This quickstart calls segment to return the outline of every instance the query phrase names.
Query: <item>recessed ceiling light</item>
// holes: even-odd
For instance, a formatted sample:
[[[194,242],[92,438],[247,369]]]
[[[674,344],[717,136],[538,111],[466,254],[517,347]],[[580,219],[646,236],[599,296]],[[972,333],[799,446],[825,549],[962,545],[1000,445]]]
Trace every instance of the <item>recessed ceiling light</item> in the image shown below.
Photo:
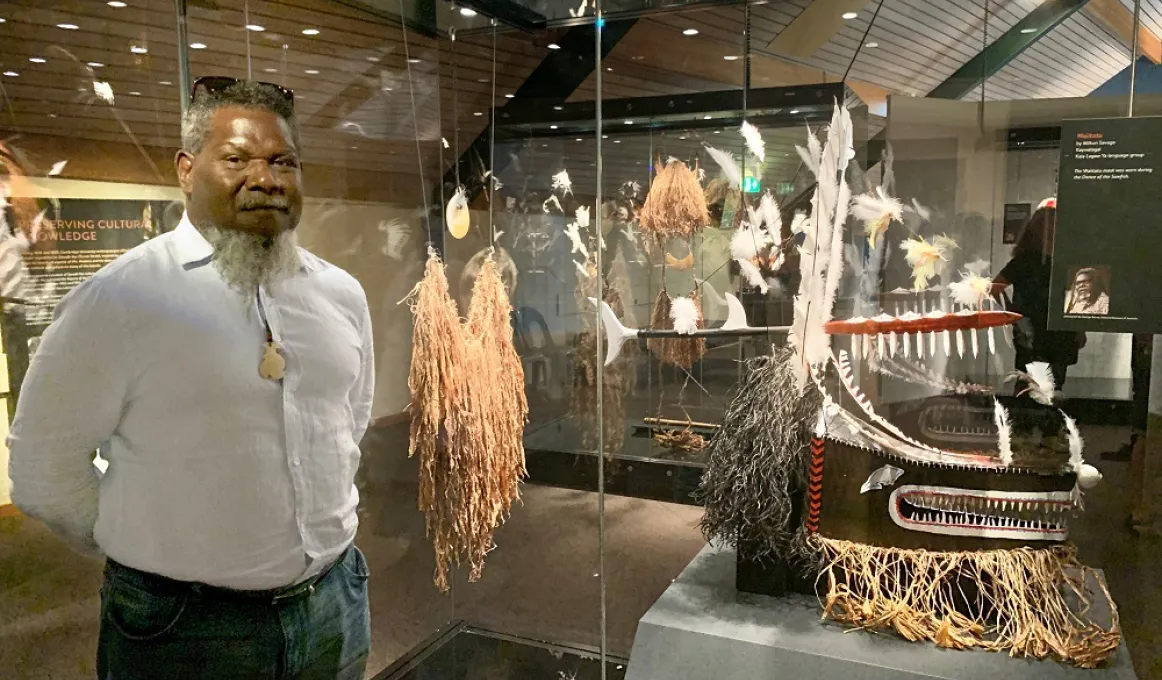
[[[548,48],[552,50],[558,50],[562,48],[556,43],[549,43]]]
[[[620,144],[621,142],[621,140],[614,140],[615,145],[616,144]]]
[[[715,130],[714,132],[713,130],[713,134],[719,134],[722,132],[719,130]]]
[[[410,58],[409,60],[408,58],[408,63],[413,64],[417,64],[421,63],[422,60],[417,58]]]
[[[563,110],[563,106],[559,105],[555,105],[553,108],[554,111],[561,111]]]
[[[7,20],[1,17],[0,18],[0,23],[5,23],[6,21]]]
[[[173,82],[166,80],[162,80],[164,81],[159,81],[159,84],[165,86],[171,86]]]
[[[131,46],[131,52],[135,54],[139,54],[139,55],[148,53],[148,48],[141,46]]]
[[[842,18],[846,20],[850,20],[854,19],[858,17],[858,12],[848,12],[843,14],[842,13]]]
[[[473,17],[477,15],[477,13],[474,9],[467,7],[461,7],[459,11],[462,16],[467,17]]]
[[[870,48],[875,48],[879,47],[879,43],[877,42],[870,42],[866,43],[865,47]]]
[[[316,75],[320,73],[320,71],[315,69],[308,69],[304,72],[309,75]]]
[[[558,127],[557,125],[551,125],[550,128],[551,129],[555,130],[559,128]]]
[[[44,58],[36,57],[32,57],[28,59],[30,62],[40,64],[46,63],[46,60]]]
[[[704,120],[708,120],[712,119],[712,116],[710,115],[706,115],[705,117],[704,115]]]
[[[79,26],[75,24],[69,23],[62,23],[57,25],[57,27],[62,29],[69,30],[78,30]]]
[[[1030,34],[1034,33],[1039,29],[1033,28],[1025,28],[1020,30],[1020,33],[1025,34]]]
[[[380,58],[376,56],[368,56],[367,58],[366,56],[366,61],[373,63],[378,63],[380,60]]]
[[[249,24],[244,27],[248,30],[255,32],[262,32],[266,30],[265,27],[257,24]]]
[[[105,66],[105,64],[98,62],[87,62],[87,66],[94,68],[100,68]]]
[[[8,70],[3,72],[3,75],[9,77],[18,77],[19,73],[14,71]]]
[[[792,109],[788,112],[793,115],[796,114],[798,114],[800,111],[797,109]]]
[[[278,69],[273,67],[269,67],[262,70],[267,73],[277,73]]]
[[[608,135],[604,135],[603,134],[602,139],[608,139]]]
[[[478,117],[483,116],[483,112],[481,112],[477,111],[479,112],[474,112],[474,114],[473,115]]]
[[[623,124],[630,125],[634,124],[634,120],[627,120],[623,122],[625,123]]]
[[[114,8],[123,8],[127,6],[126,3],[119,0],[110,0],[107,5]]]
[[[511,99],[515,98],[515,94],[510,93],[508,94],[504,94],[505,98]]]
[[[206,49],[206,44],[199,42],[195,42],[190,44],[190,48],[198,50]]]
[[[608,72],[612,72],[613,70],[613,68],[611,67],[607,67],[606,70]]]
[[[131,91],[127,93],[132,96],[140,96],[141,94],[141,92],[137,91]]]
[[[313,28],[302,29],[302,35],[313,36],[319,35],[320,32],[319,29]]]
[[[581,138],[576,138],[575,141],[580,142],[584,140]]]
[[[683,35],[690,36],[694,36],[699,34],[699,30],[694,28],[688,28],[683,31]]]
[[[479,83],[486,83],[490,82],[488,78],[480,78],[476,80]]]
[[[736,55],[726,55],[722,58],[727,61],[735,61],[739,59],[740,57]]]
[[[645,59],[645,55],[636,55],[630,58],[635,61],[640,61]]]

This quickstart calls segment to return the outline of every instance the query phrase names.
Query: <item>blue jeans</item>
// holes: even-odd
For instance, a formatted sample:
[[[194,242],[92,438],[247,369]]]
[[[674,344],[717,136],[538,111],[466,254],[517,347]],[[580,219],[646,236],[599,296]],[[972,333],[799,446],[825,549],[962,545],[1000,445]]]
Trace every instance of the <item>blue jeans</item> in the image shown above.
[[[363,680],[370,643],[370,621],[367,591],[368,568],[363,554],[353,545],[311,588],[307,585],[262,597],[168,579],[108,562],[101,597],[101,621],[97,665],[99,680]]]

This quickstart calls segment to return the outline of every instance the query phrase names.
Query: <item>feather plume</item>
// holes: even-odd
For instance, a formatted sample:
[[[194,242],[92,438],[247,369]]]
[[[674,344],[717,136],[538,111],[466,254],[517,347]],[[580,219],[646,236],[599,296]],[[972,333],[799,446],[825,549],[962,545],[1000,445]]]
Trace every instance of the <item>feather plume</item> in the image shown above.
[[[705,147],[707,152],[720,168],[723,174],[732,187],[742,188],[742,171],[733,154],[707,145]]]
[[[564,213],[564,210],[557,196],[556,195],[552,195],[542,203],[542,209],[545,214],[550,212],[549,207],[555,206],[559,212]]]
[[[899,200],[886,194],[882,187],[877,187],[873,193],[857,195],[852,205],[852,215],[864,223],[864,229],[869,241],[871,248],[875,248],[879,236],[886,232],[892,221],[902,221],[902,215],[903,207]]]
[[[959,248],[958,242],[946,233],[934,237],[932,242],[945,253]]]
[[[748,258],[743,260],[736,260],[739,266],[740,273],[749,285],[758,288],[761,293],[765,295],[769,290],[769,284],[763,277],[760,269]]]
[[[957,303],[967,307],[980,308],[991,292],[992,284],[991,279],[983,277],[966,270],[962,275],[961,280],[949,284],[949,289],[953,300]]]
[[[763,249],[771,245],[771,241],[767,233],[754,226],[745,224],[736,229],[731,239],[731,253],[733,258],[737,260],[750,260],[758,256]]]
[[[790,230],[792,234],[801,234],[807,229],[810,219],[808,215],[804,212],[796,212],[792,219]]]
[[[807,167],[813,174],[818,175],[820,159],[822,155],[822,148],[821,143],[817,135],[812,131],[809,125],[807,127],[807,148],[796,146],[796,150]]]
[[[693,335],[698,329],[700,315],[697,303],[689,297],[677,297],[672,300],[670,314],[674,330],[680,334]]]
[[[576,210],[575,215],[577,223],[580,228],[588,228],[590,225],[590,208],[587,206],[579,206]]]
[[[928,288],[929,281],[937,275],[937,266],[946,260],[945,249],[935,242],[930,242],[920,238],[911,238],[904,241],[900,247],[905,253],[905,259],[912,268],[914,290],[923,290]]]
[[[1018,396],[1028,393],[1033,400],[1042,405],[1052,405],[1056,389],[1055,379],[1049,364],[1045,362],[1034,362],[1026,365],[1026,371],[1012,371],[1006,377],[1006,382],[1013,379],[1017,379],[1026,382],[1026,388],[1020,392]]]
[[[410,232],[406,223],[401,218],[394,218],[380,222],[379,230],[384,233],[385,241],[382,250],[383,254],[395,260],[403,260],[403,250],[410,240]]]
[[[555,191],[560,190],[563,195],[572,194],[571,181],[566,169],[564,169],[552,177],[552,189]]]
[[[93,80],[92,84],[94,93],[95,96],[109,104],[114,104],[115,98],[112,87],[109,82]]]
[[[1069,464],[1071,469],[1075,472],[1080,472],[1084,463],[1083,453],[1084,449],[1084,440],[1081,435],[1077,424],[1075,420],[1067,414],[1061,411],[1068,435],[1070,458]]]
[[[761,219],[764,227],[770,239],[772,247],[781,245],[782,239],[782,219],[779,207],[774,196],[768,191],[762,196],[757,214]]]
[[[994,399],[994,421],[998,431],[998,450],[999,456],[1003,463],[1007,466],[1011,465],[1013,461],[1013,453],[1011,447],[1011,427],[1008,413],[998,400]]]
[[[571,245],[571,254],[580,253],[583,258],[588,258],[589,254],[588,250],[580,234],[577,222],[571,222],[565,228],[565,234],[570,239]]]
[[[753,156],[761,162],[765,162],[765,143],[759,130],[752,124],[748,121],[743,121],[740,132],[745,141],[747,148]]]

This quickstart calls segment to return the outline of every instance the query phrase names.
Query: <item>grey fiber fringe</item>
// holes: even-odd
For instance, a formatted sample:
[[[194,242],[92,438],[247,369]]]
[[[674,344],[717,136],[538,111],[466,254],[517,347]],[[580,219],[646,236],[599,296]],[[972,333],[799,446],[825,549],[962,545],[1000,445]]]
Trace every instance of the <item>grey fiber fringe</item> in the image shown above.
[[[758,557],[777,556],[787,559],[811,560],[814,552],[807,545],[800,527],[792,525],[794,491],[806,489],[810,452],[810,437],[823,400],[818,391],[810,387],[802,394],[798,388],[792,362],[796,360],[790,347],[774,348],[772,355],[753,358],[745,362],[745,375],[737,393],[727,409],[720,429],[707,446],[708,463],[695,497],[704,505],[705,511],[700,527],[707,540],[736,547],[742,542]]]

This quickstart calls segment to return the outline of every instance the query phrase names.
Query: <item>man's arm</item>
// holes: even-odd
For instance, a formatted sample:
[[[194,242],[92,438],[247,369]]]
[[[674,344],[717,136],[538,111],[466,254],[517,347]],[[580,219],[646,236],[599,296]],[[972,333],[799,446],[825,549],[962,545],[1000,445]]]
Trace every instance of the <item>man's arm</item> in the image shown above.
[[[362,305],[362,361],[359,376],[351,390],[349,398],[353,420],[353,438],[356,444],[360,443],[369,425],[372,407],[375,381],[375,373],[374,369],[375,353],[369,309],[364,295]]]
[[[77,550],[91,554],[101,554],[93,539],[93,528],[97,517],[99,476],[92,463],[93,452],[113,434],[119,422],[129,383],[124,356],[131,350],[123,345],[123,326],[118,304],[110,299],[107,280],[98,277],[81,284],[61,301],[30,365],[20,393],[8,443],[10,450],[10,472],[13,502],[27,514],[40,520]]]

